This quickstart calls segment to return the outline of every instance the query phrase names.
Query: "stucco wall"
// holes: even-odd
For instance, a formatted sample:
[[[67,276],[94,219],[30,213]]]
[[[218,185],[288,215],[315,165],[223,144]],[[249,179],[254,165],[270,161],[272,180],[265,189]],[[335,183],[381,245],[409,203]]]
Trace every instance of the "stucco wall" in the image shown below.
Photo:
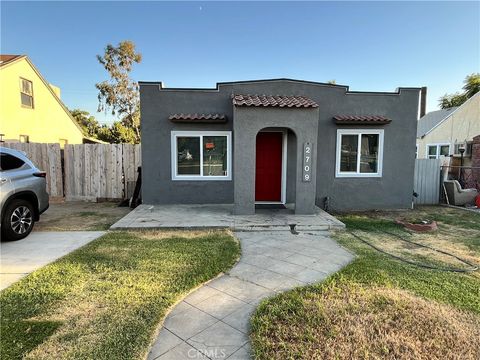
[[[248,176],[251,182],[255,174],[236,174],[235,160],[237,156],[233,151],[233,181],[171,181],[170,136],[171,130],[232,130],[235,122],[231,97],[233,93],[244,94],[303,95],[309,97],[318,103],[318,130],[312,134],[318,153],[316,191],[301,191],[291,186],[293,181],[289,176],[287,182],[287,201],[294,201],[293,193],[315,199],[317,206],[323,206],[324,198],[329,197],[330,208],[334,210],[363,209],[409,208],[413,189],[413,178],[416,129],[420,88],[400,89],[399,93],[362,93],[348,92],[346,87],[287,80],[219,84],[218,89],[161,89],[159,84],[141,83],[143,183],[142,192],[144,202],[148,204],[171,203],[234,203],[234,184],[238,176]],[[336,131],[339,127],[331,119],[337,114],[383,115],[393,119],[390,125],[369,128],[380,128],[385,130],[384,143],[383,177],[379,178],[335,178]],[[174,113],[220,113],[228,115],[227,124],[176,124],[169,121],[168,116]],[[272,117],[285,118],[288,111],[292,111],[292,116],[276,125],[292,128],[294,124],[302,121],[301,114],[297,111],[277,108],[267,114],[266,121],[260,126],[271,126]],[[239,151],[235,141],[244,141],[235,133],[233,137],[233,147]],[[260,116],[259,108],[248,109]],[[297,150],[302,142],[296,141]],[[288,167],[295,166],[289,160]],[[299,165],[297,176],[301,176]],[[287,152],[292,155],[290,146]],[[251,159],[254,164],[254,152]]]
[[[229,94],[209,91],[204,92],[180,91],[159,91],[158,86],[141,86],[141,97],[142,173],[142,200],[148,204],[166,204],[183,203],[187,204],[200,203],[233,203],[233,181],[172,181],[171,176],[171,130],[200,130],[219,131],[232,130],[233,123],[232,121],[233,111]],[[227,114],[228,122],[224,124],[183,124],[171,122],[168,118],[172,113],[216,113]]]
[[[295,182],[297,171],[297,140],[295,135],[290,129],[287,134],[287,173],[286,196],[286,203],[294,203],[295,201],[296,182]]]
[[[454,147],[455,143],[462,143],[466,141],[472,141],[473,137],[480,134],[480,93],[477,93],[447,118],[424,137],[417,139],[418,151],[418,158],[427,158],[427,152],[426,148],[428,144],[450,144],[450,154],[453,154]]]
[[[59,143],[61,139],[67,139],[69,144],[82,144],[83,134],[59,103],[51,91],[49,85],[45,84],[25,58],[10,64],[0,67],[0,133],[4,134],[4,140],[19,141],[19,135],[29,135],[29,142],[48,143]],[[20,77],[32,81],[34,108],[29,108],[22,107],[20,93]],[[60,92],[55,86],[52,91],[56,92],[55,87]]]
[[[290,150],[290,155],[295,158],[297,164],[302,164],[303,144],[309,141],[315,148],[317,139],[318,127],[318,108],[306,108],[292,109],[286,108],[234,107],[234,145],[235,149],[234,178],[234,211],[238,214],[253,214],[255,210],[255,171],[256,137],[259,131],[270,128],[290,129],[295,135],[296,143],[294,148]],[[295,213],[302,214],[312,214],[315,210],[316,173],[312,171],[311,182],[302,182],[302,166],[296,166],[295,176],[287,177],[287,182],[294,183],[295,188],[294,193]],[[311,157],[312,168],[316,168],[317,154],[314,150]]]
[[[402,90],[400,96],[384,95],[372,95],[354,94],[346,96],[338,102],[338,109],[332,108],[327,112],[320,112],[318,145],[318,154],[324,154],[323,159],[318,161],[317,203],[322,204],[323,200],[328,196],[330,208],[337,210],[387,209],[406,208],[410,207],[413,189],[416,127],[417,122],[418,92],[414,90]],[[357,129],[384,129],[383,169],[382,177],[362,178],[335,178],[335,169],[336,132],[340,128]],[[338,126],[332,122],[331,117],[335,114],[372,114],[383,115],[393,120],[390,124],[383,126]]]

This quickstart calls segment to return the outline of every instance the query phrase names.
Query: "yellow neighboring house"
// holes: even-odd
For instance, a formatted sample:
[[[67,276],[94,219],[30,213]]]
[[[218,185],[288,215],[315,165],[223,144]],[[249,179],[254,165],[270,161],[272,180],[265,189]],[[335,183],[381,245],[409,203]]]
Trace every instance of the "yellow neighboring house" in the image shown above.
[[[477,93],[460,106],[431,112],[419,119],[417,129],[417,158],[441,158],[451,156],[455,159],[461,157],[459,149],[464,148],[464,164],[469,165],[472,151],[472,138],[480,134],[480,93]]]
[[[85,136],[81,128],[76,122],[60,99],[60,89],[48,83],[26,55],[0,55],[0,136],[2,141],[9,142],[59,143],[62,147],[66,144],[79,144],[87,142],[97,142],[97,140]]]

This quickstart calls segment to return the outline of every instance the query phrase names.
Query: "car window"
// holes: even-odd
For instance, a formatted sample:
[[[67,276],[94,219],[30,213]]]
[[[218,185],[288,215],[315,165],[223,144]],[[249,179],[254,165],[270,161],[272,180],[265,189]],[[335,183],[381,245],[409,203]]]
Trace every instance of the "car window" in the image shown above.
[[[24,165],[24,161],[12,155],[4,153],[0,153],[0,169],[3,171],[11,170],[19,168]]]

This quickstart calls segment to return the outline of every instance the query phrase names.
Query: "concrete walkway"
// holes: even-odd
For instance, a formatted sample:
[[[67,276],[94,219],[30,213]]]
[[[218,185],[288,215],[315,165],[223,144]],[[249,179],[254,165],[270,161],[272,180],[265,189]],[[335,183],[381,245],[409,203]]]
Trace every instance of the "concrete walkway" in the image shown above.
[[[179,303],[167,317],[149,354],[148,359],[174,360],[189,359],[250,359],[249,330],[249,320],[257,304],[264,298],[286,290],[320,281],[340,269],[352,260],[353,256],[331,239],[328,232],[322,231],[303,233],[295,235],[288,231],[270,231],[236,232],[236,237],[241,241],[242,255],[240,262],[227,274],[213,280],[196,290]]]
[[[175,205],[140,205],[116,223],[111,226],[110,230],[133,229],[172,229],[227,228],[238,231],[255,230],[288,230],[291,225],[295,225],[297,231],[314,231],[338,229],[344,229],[345,225],[336,218],[319,208],[316,209],[316,213],[312,215],[295,215],[292,208],[278,209],[257,209],[254,215],[232,215],[233,204],[183,205],[173,204]]]
[[[18,241],[4,242],[0,243],[0,289],[4,289],[28,274],[86,244],[106,233],[103,231],[63,231],[61,232],[33,232],[26,238]]]

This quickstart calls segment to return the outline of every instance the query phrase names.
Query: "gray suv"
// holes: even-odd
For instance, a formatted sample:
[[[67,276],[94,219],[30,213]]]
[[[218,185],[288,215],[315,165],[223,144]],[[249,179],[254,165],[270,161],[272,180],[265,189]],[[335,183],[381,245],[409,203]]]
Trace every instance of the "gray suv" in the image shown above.
[[[33,163],[22,152],[8,148],[0,147],[0,185],[1,223],[1,232],[2,240],[17,240],[25,238],[32,230],[35,222],[39,220],[40,214],[47,210],[49,206],[49,196],[46,190],[46,173],[37,169]]]

